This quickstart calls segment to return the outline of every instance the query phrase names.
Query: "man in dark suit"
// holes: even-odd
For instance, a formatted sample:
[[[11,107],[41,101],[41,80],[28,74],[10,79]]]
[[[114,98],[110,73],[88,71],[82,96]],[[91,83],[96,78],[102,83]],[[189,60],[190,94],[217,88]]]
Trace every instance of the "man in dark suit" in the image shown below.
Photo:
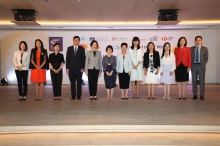
[[[192,64],[191,68],[192,78],[192,83],[193,85],[192,90],[194,95],[192,99],[197,99],[197,79],[199,75],[200,89],[200,100],[204,100],[204,95],[205,87],[204,89],[205,76],[206,66],[208,59],[208,49],[206,47],[202,46],[202,37],[200,36],[196,36],[195,39],[195,46],[191,47],[191,56]]]
[[[69,76],[70,81],[71,85],[71,93],[72,97],[71,100],[75,100],[77,94],[77,101],[81,99],[82,91],[81,92],[82,75],[84,70],[85,64],[85,51],[83,47],[79,46],[80,40],[79,36],[74,36],[73,39],[73,46],[68,47],[66,55],[66,71]],[[77,93],[76,92],[75,81],[77,81]]]

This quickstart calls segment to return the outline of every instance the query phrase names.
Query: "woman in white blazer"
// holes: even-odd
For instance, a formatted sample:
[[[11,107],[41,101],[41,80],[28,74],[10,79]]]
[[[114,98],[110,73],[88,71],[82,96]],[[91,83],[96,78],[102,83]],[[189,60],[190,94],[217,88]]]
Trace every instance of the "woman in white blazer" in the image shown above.
[[[97,88],[98,78],[101,74],[102,68],[102,59],[101,52],[97,51],[98,46],[98,42],[95,40],[94,40],[90,43],[91,49],[91,50],[87,52],[86,56],[85,69],[86,75],[88,76],[89,88],[90,96],[90,100],[97,100],[97,96],[96,98],[97,92]]]
[[[121,46],[121,51],[122,51],[121,53],[117,55],[117,63],[116,70],[119,77],[119,83],[122,95],[121,99],[128,99],[127,94],[128,94],[128,90],[130,82],[130,78],[132,67],[131,59],[131,55],[128,53],[127,52],[127,47],[128,47],[127,43],[122,43]],[[127,91],[125,92],[125,94],[123,90]]]
[[[15,72],[17,79],[19,95],[20,96],[19,100],[26,100],[27,92],[27,82],[29,66],[30,59],[29,54],[27,51],[28,50],[27,43],[25,41],[21,41],[19,44],[19,50],[14,52],[13,61]]]
[[[169,42],[166,42],[163,47],[163,50],[161,58],[161,66],[160,71],[161,77],[160,75],[161,83],[165,84],[164,85],[164,95],[163,99],[171,99],[170,96],[170,84],[174,84],[174,72],[176,68],[176,61],[175,56],[171,51],[171,47]]]

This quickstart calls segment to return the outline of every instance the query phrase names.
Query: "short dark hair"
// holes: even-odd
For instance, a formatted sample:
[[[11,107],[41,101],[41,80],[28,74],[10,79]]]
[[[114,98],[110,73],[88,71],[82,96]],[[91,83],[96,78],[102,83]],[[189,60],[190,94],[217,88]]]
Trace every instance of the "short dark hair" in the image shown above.
[[[127,49],[128,45],[128,44],[124,42],[121,44],[121,49],[123,45],[124,46],[125,45]]]
[[[196,36],[195,38],[195,42],[197,38],[201,38],[202,41],[202,36]]]
[[[55,43],[53,46],[53,48],[58,45],[59,45],[60,48],[60,43]]]
[[[149,49],[149,45],[152,44],[153,44],[154,48],[153,47],[153,51],[155,51],[155,44],[153,42],[149,42],[147,46],[147,52],[151,51]]]
[[[113,53],[113,47],[110,45],[109,44],[106,48],[106,53],[109,48],[112,50]]]
[[[138,41],[139,42],[137,48],[138,50],[140,47],[140,39],[138,37],[134,37],[132,40],[132,44],[131,48],[134,49],[134,44],[133,43],[134,41]]]
[[[184,47],[187,45],[187,41],[185,37],[180,37],[177,44],[178,49],[180,47],[180,43],[181,39],[185,39],[186,44],[185,42]]]
[[[44,47],[43,43],[40,39],[36,39],[35,42],[35,49],[37,49],[36,43],[37,41],[41,43],[41,50],[45,48]]]
[[[21,44],[23,43],[25,46],[24,52],[25,51],[29,50],[28,49],[27,43],[25,41],[21,41],[19,44],[19,50],[21,50]]]
[[[92,47],[93,44],[96,43],[98,48],[98,42],[96,40],[92,40],[94,41],[91,41],[90,46]]]
[[[80,37],[79,36],[75,36],[74,35],[73,40],[77,38],[78,38],[80,42]]]

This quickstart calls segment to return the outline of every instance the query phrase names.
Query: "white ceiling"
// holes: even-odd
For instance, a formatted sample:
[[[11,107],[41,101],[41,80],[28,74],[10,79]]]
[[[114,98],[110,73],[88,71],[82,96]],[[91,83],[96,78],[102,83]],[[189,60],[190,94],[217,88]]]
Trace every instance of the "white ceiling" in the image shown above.
[[[3,29],[187,29],[201,29],[208,28],[206,29],[220,28],[220,0],[0,0],[0,28]],[[11,22],[15,19],[11,9],[35,9],[37,12],[36,21],[41,25],[37,26],[32,24],[28,25],[27,24],[18,26]],[[178,25],[163,25],[159,26],[155,25],[157,23],[158,11],[160,9],[180,9],[178,20],[181,21]]]

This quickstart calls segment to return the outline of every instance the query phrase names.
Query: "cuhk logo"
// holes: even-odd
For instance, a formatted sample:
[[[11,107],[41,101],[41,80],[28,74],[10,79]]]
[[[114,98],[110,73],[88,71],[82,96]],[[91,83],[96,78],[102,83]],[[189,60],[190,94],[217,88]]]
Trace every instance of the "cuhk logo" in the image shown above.
[[[81,37],[80,41],[81,39],[81,41],[85,41],[85,37]]]
[[[166,37],[162,37],[163,42],[164,41],[168,40],[168,38]]]
[[[150,38],[150,41],[157,41],[158,37],[157,39],[157,36],[152,36],[154,37]]]
[[[95,37],[90,37],[90,41],[96,40],[95,39]]]

